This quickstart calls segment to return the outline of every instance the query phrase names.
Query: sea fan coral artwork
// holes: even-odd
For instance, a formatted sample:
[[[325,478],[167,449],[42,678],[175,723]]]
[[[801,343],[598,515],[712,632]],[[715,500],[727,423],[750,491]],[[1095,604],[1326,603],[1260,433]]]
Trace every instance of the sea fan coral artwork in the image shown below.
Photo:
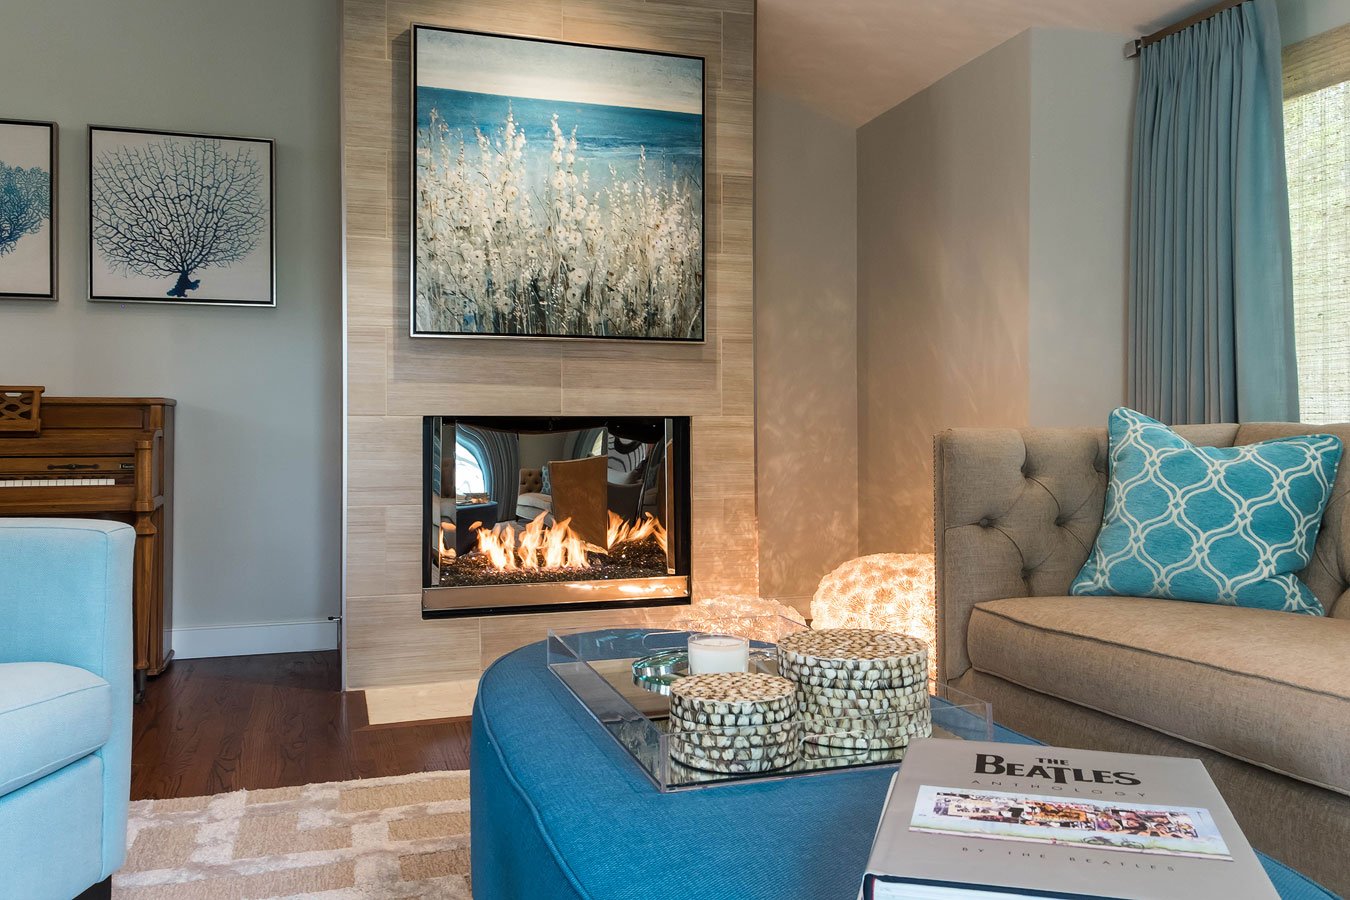
[[[425,336],[478,335],[702,341],[704,333],[703,198],[703,63],[702,59],[416,27],[414,31],[413,242],[412,333]]]
[[[0,124],[0,297],[50,299],[54,297],[55,228],[54,223],[55,126],[50,123],[3,120]]]
[[[90,174],[91,298],[98,299],[264,305],[273,304],[272,225],[272,142],[267,140],[94,128],[90,132]]]

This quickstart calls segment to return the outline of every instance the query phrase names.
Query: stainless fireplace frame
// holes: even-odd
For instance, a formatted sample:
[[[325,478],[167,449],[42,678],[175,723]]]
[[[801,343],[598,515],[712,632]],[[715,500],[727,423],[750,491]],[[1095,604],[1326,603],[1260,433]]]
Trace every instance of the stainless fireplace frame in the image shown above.
[[[690,563],[692,536],[690,500],[690,418],[686,416],[465,416],[424,416],[423,421],[423,475],[422,606],[424,619],[528,614],[555,611],[577,611],[682,605],[691,603]],[[427,525],[432,518],[430,493],[427,489],[433,465],[431,430],[444,418],[498,429],[542,432],[604,426],[614,422],[664,419],[670,422],[671,447],[667,450],[665,473],[671,520],[667,528],[673,574],[636,578],[592,579],[514,584],[440,586],[427,584],[430,573],[438,570]]]

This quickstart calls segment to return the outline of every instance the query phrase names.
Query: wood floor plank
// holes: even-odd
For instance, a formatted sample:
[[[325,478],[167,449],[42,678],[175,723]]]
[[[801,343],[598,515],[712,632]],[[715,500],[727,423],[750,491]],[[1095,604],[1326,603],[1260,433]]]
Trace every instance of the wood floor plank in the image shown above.
[[[360,693],[342,694],[337,652],[324,652],[174,661],[166,673],[150,681],[144,701],[135,708],[133,729],[132,800],[192,796],[244,789],[259,789],[468,767],[470,727],[468,720],[369,726]]]

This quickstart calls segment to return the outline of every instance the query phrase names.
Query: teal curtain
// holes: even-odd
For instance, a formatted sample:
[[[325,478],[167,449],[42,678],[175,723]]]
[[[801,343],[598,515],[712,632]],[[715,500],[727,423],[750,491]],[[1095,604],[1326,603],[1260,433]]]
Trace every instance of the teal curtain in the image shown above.
[[[1274,0],[1249,0],[1141,50],[1134,128],[1129,307],[1128,403],[1132,407],[1164,422],[1297,421],[1298,409],[1288,205],[1283,147],[1281,47]]]

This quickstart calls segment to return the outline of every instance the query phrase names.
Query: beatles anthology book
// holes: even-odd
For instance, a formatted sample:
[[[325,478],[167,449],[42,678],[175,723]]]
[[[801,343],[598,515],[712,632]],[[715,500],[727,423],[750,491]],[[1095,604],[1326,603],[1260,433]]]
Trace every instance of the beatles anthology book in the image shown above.
[[[892,782],[874,842],[861,894],[865,900],[955,900],[1019,897],[1169,900],[1222,897],[1234,900],[1277,900],[1276,892],[1200,761],[1025,745],[930,739],[913,742]]]

